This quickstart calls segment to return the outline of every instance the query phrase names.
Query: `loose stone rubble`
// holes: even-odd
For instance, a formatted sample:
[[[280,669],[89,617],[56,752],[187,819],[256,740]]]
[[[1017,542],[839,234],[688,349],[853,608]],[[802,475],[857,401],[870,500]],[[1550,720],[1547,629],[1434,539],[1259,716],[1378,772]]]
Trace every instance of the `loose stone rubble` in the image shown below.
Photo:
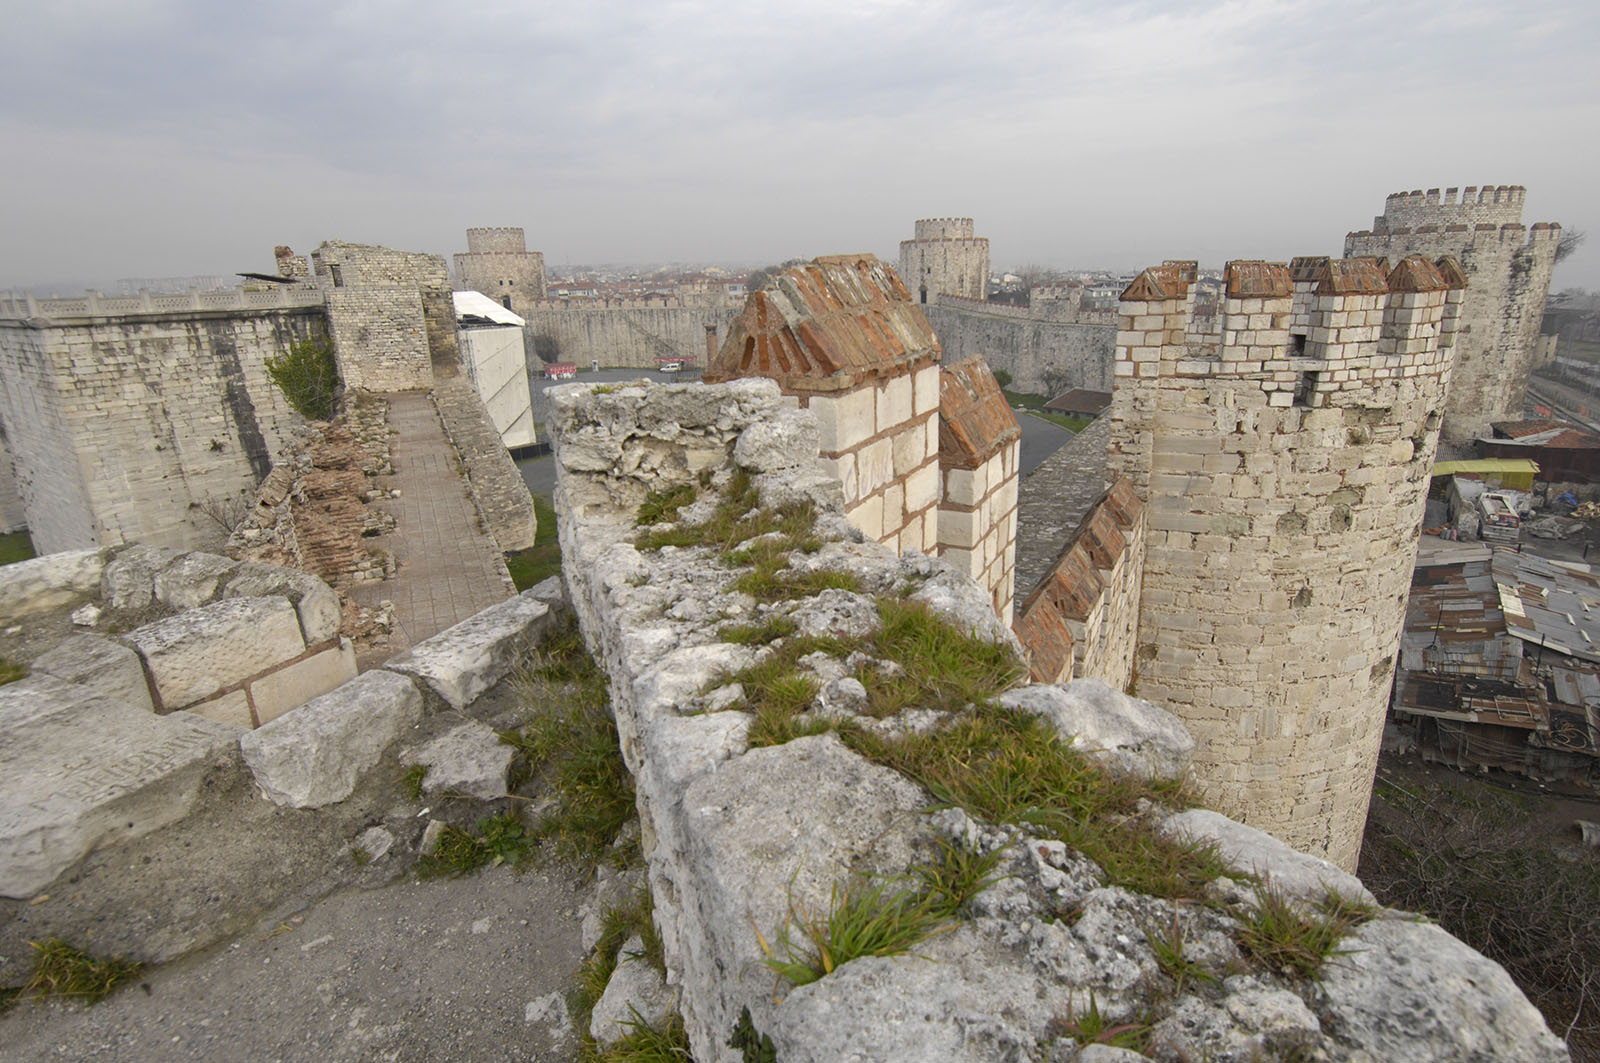
[[[896,557],[839,519],[837,497],[818,485],[817,551],[792,555],[790,568],[848,571],[862,590],[762,605],[731,587],[736,573],[705,547],[635,548],[635,515],[647,492],[695,480],[701,469],[724,481],[738,453],[762,453],[761,497],[770,505],[779,485],[812,481],[814,454],[796,448],[789,469],[771,468],[770,427],[760,428],[761,446],[738,444],[747,428],[779,424],[795,440],[793,405],[764,381],[707,386],[559,387],[550,392],[564,571],[585,637],[608,673],[623,753],[635,780],[656,923],[695,1057],[703,1063],[736,1063],[742,1055],[728,1040],[744,1009],[784,1063],[846,1060],[1137,1059],[1140,1055],[1079,1046],[1066,1030],[1094,1012],[1110,1023],[1151,1024],[1149,1059],[1562,1060],[1566,1051],[1501,969],[1413,916],[1380,909],[1341,946],[1362,951],[1351,965],[1337,956],[1319,981],[1302,981],[1249,962],[1234,938],[1239,915],[1258,900],[1244,879],[1256,874],[1301,907],[1323,902],[1331,890],[1364,901],[1370,897],[1352,878],[1261,833],[1205,811],[1165,815],[1165,832],[1215,841],[1230,874],[1207,887],[1214,906],[1182,905],[1108,885],[1101,869],[1061,842],[945,809],[917,783],[853,752],[831,732],[750,749],[748,716],[723,678],[757,659],[757,651],[718,640],[717,625],[786,615],[802,629],[857,636],[871,623],[873,594],[906,594],[990,638],[1008,640],[985,591],[917,553]],[[971,900],[969,916],[905,954],[855,959],[796,989],[762,963],[776,935],[800,913],[827,913],[834,887],[855,875],[892,880],[943,843],[999,855],[995,881]],[[1192,745],[1169,714],[1100,683],[1015,690],[1005,703],[1050,717],[1062,737],[1115,768],[1181,776]],[[1231,974],[1215,986],[1169,984],[1150,937],[1176,920],[1184,929],[1183,958]],[[937,715],[912,708],[873,727],[936,727]],[[849,713],[850,690],[833,688],[842,710]],[[818,660],[818,679],[837,681]]]

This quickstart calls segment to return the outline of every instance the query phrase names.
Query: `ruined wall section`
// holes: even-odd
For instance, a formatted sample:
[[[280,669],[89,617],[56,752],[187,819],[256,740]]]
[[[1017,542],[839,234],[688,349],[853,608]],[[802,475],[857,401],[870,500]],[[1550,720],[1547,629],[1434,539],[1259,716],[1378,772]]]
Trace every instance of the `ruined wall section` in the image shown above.
[[[1148,530],[1136,666],[1139,692],[1177,712],[1197,738],[1196,767],[1208,799],[1224,811],[1349,869],[1356,862],[1364,820],[1450,365],[1437,343],[1449,286],[1425,258],[1402,261],[1387,279],[1371,260],[1331,261],[1319,281],[1303,355],[1291,338],[1293,282],[1286,266],[1230,262],[1221,345],[1199,352],[1184,346],[1185,283],[1159,269],[1147,271],[1123,294],[1110,460],[1147,500]]]
[[[1010,373],[1014,390],[1053,396],[1074,387],[1110,391],[1116,328],[1114,319],[1103,323],[1075,320],[1066,311],[1066,304],[1047,303],[1036,310],[941,296],[923,308],[948,359],[983,356],[993,370]]]
[[[1118,689],[1128,689],[1133,677],[1146,543],[1145,508],[1126,478],[1118,478],[1089,510],[1043,581],[1030,592],[1020,609],[1015,631],[1027,655],[1034,682],[1062,682],[1076,678],[1099,678]]]
[[[460,290],[475,290],[499,302],[506,298],[513,299],[513,305],[545,300],[547,279],[543,253],[527,251],[524,230],[520,227],[495,227],[491,228],[469,228],[466,232],[468,251],[453,256],[457,286]]]
[[[972,358],[940,369],[938,544],[938,555],[991,593],[996,614],[1008,627],[1012,623],[1016,543],[1020,428],[998,384],[982,358]]]
[[[56,308],[63,316],[0,320],[0,410],[17,463],[18,485],[39,552],[140,541],[184,548],[221,545],[228,532],[207,510],[226,515],[248,499],[299,421],[265,371],[266,358],[287,353],[292,344],[325,334],[321,305],[297,306],[282,292],[267,292],[256,301],[285,308],[66,314],[73,308]]]
[[[1444,439],[1457,443],[1488,434],[1492,421],[1520,418],[1529,376],[1542,357],[1539,330],[1561,227],[1543,222],[1526,229],[1520,222],[1525,192],[1520,186],[1466,188],[1458,199],[1453,189],[1392,194],[1372,230],[1350,233],[1345,240],[1345,256],[1377,256],[1395,262],[1409,254],[1454,258],[1469,281],[1461,315],[1450,396],[1445,413]]]
[[[946,294],[984,300],[988,293],[989,253],[988,239],[974,236],[974,224],[972,218],[937,218],[916,220],[913,240],[901,241],[899,264],[901,277],[914,300],[920,304],[930,303],[937,295]]]
[[[326,240],[311,256],[317,286],[326,293],[329,324],[345,385],[376,391],[414,390],[431,387],[435,368],[448,375],[460,365],[451,282],[443,257],[368,245]]]
[[[738,314],[738,308],[706,308],[671,306],[617,306],[590,299],[523,305],[514,300],[512,309],[526,319],[525,333],[530,373],[539,374],[545,362],[570,362],[586,368],[596,361],[603,368],[656,369],[658,358],[673,357],[705,363],[708,329],[725,338],[730,323]]]
[[[465,466],[473,500],[487,528],[503,553],[524,549],[535,544],[536,520],[532,497],[475,386],[464,376],[438,379],[433,395],[446,433]]]

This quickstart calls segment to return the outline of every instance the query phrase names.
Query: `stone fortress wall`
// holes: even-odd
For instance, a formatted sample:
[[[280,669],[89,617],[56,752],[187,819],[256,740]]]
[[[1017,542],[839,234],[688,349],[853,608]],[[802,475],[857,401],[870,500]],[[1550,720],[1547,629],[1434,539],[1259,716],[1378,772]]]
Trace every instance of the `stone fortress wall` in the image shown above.
[[[949,358],[984,357],[992,370],[1010,373],[1012,389],[1051,396],[1072,388],[1110,391],[1116,328],[1114,320],[1082,320],[1083,316],[1062,312],[1060,304],[1048,301],[1036,308],[1015,307],[940,294],[923,308]]]
[[[1492,421],[1520,418],[1529,376],[1549,351],[1540,341],[1539,329],[1561,232],[1559,225],[1541,222],[1525,228],[1521,219],[1526,192],[1522,186],[1468,186],[1459,192],[1454,188],[1391,194],[1371,229],[1347,234],[1343,251],[1346,256],[1374,256],[1396,261],[1409,254],[1455,257],[1469,282],[1459,329],[1459,337],[1444,424],[1444,439],[1460,443],[1487,434]]]
[[[620,300],[584,300],[550,301],[521,307],[513,299],[513,309],[526,320],[525,331],[530,374],[542,374],[542,365],[549,362],[570,362],[586,368],[596,361],[602,367],[655,370],[658,358],[681,358],[705,365],[708,331],[725,338],[729,325],[739,313],[739,307],[710,308],[654,305],[622,305]]]
[[[990,592],[996,614],[1007,627],[1012,624],[1021,428],[983,358],[974,358],[943,366],[940,371],[939,448],[938,556]]]
[[[972,218],[936,218],[916,220],[913,239],[901,242],[899,264],[901,278],[917,303],[926,304],[939,293],[984,300],[988,293],[989,251],[987,238],[976,237]]]
[[[298,419],[266,374],[265,359],[326,331],[321,294],[288,288],[261,292],[230,291],[106,299],[95,295],[57,300],[7,299],[0,305],[0,413],[16,465],[18,487],[35,547],[40,553],[148,540],[183,547],[220,546],[227,532],[206,510],[225,510],[251,494]]]
[[[1352,869],[1358,853],[1428,483],[1451,364],[1440,330],[1462,295],[1427,258],[1413,255],[1386,272],[1370,259],[1323,262],[1303,337],[1291,331],[1296,289],[1287,265],[1230,262],[1219,344],[1186,344],[1192,297],[1187,275],[1178,265],[1147,269],[1124,294],[1112,410],[1111,470],[1126,476],[1146,504],[1147,537],[1135,664],[1139,693],[1173,709],[1196,736],[1198,777],[1216,806],[1297,846]]]
[[[623,757],[634,780],[655,923],[664,944],[667,988],[646,1021],[671,1006],[683,1019],[695,1058],[715,1063],[748,1059],[730,1033],[753,1026],[781,1060],[1077,1058],[1078,1046],[1060,1027],[1093,1011],[1105,1021],[1151,1023],[1151,1038],[1176,1058],[1468,1059],[1490,1042],[1498,1059],[1557,1063],[1566,1053],[1503,971],[1425,921],[1387,910],[1340,942],[1340,955],[1314,984],[1256,971],[1219,979],[1217,998],[1163,990],[1150,935],[1190,908],[1106,885],[1101,869],[1066,846],[947,809],[930,814],[933,796],[899,772],[870,761],[827,732],[762,747],[728,677],[758,659],[756,649],[721,641],[717,623],[787,615],[800,632],[865,639],[875,619],[871,595],[897,588],[983,638],[1007,641],[987,593],[941,562],[884,549],[840,518],[840,485],[817,455],[818,418],[767,380],[737,379],[724,384],[552,389],[551,427],[557,462],[556,504],[569,596],[588,644],[608,675]],[[846,571],[861,588],[761,606],[729,587],[736,574],[703,548],[638,550],[635,516],[647,493],[710,471],[725,479],[736,464],[753,474],[765,506],[805,498],[819,507],[818,548],[791,567]],[[998,855],[994,878],[943,931],[898,955],[854,958],[805,986],[775,980],[763,959],[783,955],[780,932],[837,907],[842,884],[914,881],[908,865],[939,849]],[[1168,714],[1092,680],[1014,689],[998,698],[1003,708],[1048,717],[1063,740],[1120,769],[1181,776],[1194,743]],[[1214,812],[1155,813],[1169,838],[1216,845],[1231,874],[1264,876],[1297,904],[1316,903],[1330,891],[1371,904],[1371,897],[1354,877]],[[844,678],[821,684],[818,714],[894,735],[899,722],[851,717]],[[1227,917],[1208,904],[1205,930],[1188,928],[1187,958],[1227,954]],[[623,1014],[631,982],[621,964],[601,1007]]]
[[[338,241],[325,241],[311,256],[316,283],[326,296],[328,323],[345,386],[374,391],[400,391],[432,387],[434,365],[459,366],[455,311],[449,274],[441,256]]]

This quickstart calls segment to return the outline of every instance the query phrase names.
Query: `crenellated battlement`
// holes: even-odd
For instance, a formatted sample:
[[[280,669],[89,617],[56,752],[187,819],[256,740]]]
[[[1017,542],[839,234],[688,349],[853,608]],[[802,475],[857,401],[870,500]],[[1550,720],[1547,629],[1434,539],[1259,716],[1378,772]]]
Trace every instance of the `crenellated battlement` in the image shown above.
[[[1435,245],[1461,252],[1474,248],[1509,248],[1514,251],[1525,246],[1531,250],[1546,248],[1553,250],[1560,240],[1561,226],[1555,223],[1539,222],[1530,227],[1517,222],[1506,223],[1480,222],[1475,224],[1453,223],[1444,225],[1428,224],[1381,229],[1352,231],[1346,236],[1346,254],[1408,253],[1424,250],[1426,246]]]
[[[468,253],[478,254],[499,253],[526,254],[525,233],[523,227],[475,227],[466,230]]]
[[[1374,231],[1415,228],[1421,225],[1480,224],[1512,224],[1520,222],[1526,194],[1524,186],[1494,185],[1457,187],[1393,193],[1386,198],[1384,213],[1374,219]]]
[[[975,235],[974,219],[970,217],[941,217],[935,218],[917,219],[914,224],[915,240],[925,240],[972,239]]]

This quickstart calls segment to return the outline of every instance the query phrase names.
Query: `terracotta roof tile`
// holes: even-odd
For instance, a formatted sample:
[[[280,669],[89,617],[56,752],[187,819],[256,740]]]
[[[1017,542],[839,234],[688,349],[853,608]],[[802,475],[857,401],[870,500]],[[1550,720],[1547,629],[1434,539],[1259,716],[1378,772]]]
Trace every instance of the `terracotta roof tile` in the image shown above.
[[[940,465],[962,468],[975,468],[993,456],[1004,445],[1021,437],[1020,427],[996,380],[983,358],[975,356],[941,369],[939,455]]]
[[[1423,255],[1412,255],[1404,258],[1390,271],[1387,280],[1388,290],[1392,292],[1423,292],[1447,290],[1450,286],[1437,268]]]
[[[1463,289],[1469,287],[1469,282],[1458,260],[1453,255],[1443,255],[1435,261],[1435,265],[1450,290]]]
[[[1381,294],[1389,291],[1385,267],[1376,259],[1368,257],[1345,259],[1328,259],[1319,279],[1317,290],[1320,294]]]
[[[1162,301],[1184,297],[1188,288],[1188,282],[1182,277],[1182,271],[1171,265],[1149,267],[1141,272],[1120,295],[1120,301]]]
[[[1329,260],[1329,256],[1299,256],[1292,259],[1289,266],[1292,280],[1296,282],[1314,282],[1318,280],[1322,269]]]
[[[741,315],[733,321],[721,350],[707,368],[704,379],[711,383],[751,375],[771,377],[788,391],[832,391],[849,389],[870,378],[893,375],[914,364],[939,359],[939,343],[921,310],[912,301],[896,272],[871,255],[823,256],[808,264],[783,270],[769,287],[750,294]]]
[[[1037,598],[1031,608],[1019,614],[1014,630],[1027,652],[1032,680],[1036,682],[1053,683],[1071,678],[1074,640],[1068,625],[1049,599]]]
[[[1226,295],[1232,298],[1275,298],[1291,296],[1293,292],[1292,276],[1288,267],[1282,263],[1259,261],[1230,261],[1226,267]]]

